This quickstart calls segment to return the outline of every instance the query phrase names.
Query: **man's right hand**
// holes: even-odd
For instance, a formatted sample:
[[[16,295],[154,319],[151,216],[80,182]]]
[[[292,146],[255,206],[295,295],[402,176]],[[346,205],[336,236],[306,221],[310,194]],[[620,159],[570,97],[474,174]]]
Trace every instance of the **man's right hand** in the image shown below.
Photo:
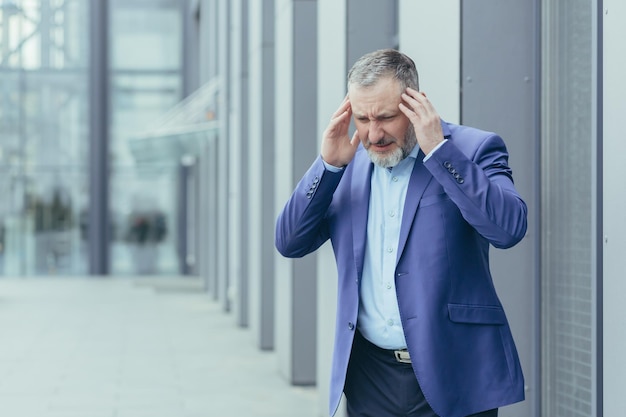
[[[346,96],[337,111],[332,115],[331,120],[324,132],[322,141],[321,152],[322,159],[328,164],[338,167],[343,167],[349,164],[355,155],[359,143],[358,132],[356,130],[351,140],[348,135],[348,133],[352,113],[351,106],[348,96]]]

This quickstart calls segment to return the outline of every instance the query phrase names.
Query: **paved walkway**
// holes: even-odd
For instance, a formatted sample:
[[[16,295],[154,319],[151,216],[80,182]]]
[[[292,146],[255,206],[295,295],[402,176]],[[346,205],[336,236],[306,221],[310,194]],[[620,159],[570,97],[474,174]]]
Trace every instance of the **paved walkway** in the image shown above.
[[[39,278],[17,279],[0,277],[0,417],[318,417],[324,415],[320,410],[316,389],[290,386],[278,373],[275,353],[259,351],[254,345],[250,331],[234,326],[234,319],[206,296],[193,278],[160,279],[126,278]]]

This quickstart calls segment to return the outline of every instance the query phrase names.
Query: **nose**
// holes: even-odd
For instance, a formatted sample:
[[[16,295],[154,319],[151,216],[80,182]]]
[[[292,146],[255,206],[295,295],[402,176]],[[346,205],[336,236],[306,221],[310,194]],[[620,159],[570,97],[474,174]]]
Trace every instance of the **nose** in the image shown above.
[[[380,125],[377,121],[371,121],[369,125],[369,130],[368,134],[369,140],[371,143],[375,143],[384,138],[384,132]]]

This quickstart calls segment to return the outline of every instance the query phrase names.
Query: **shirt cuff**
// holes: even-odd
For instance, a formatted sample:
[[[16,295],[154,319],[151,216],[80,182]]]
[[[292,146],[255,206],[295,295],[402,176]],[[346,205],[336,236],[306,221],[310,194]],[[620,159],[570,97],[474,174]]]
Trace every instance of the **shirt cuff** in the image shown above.
[[[448,140],[446,139],[445,139],[437,145],[434,149],[430,151],[428,155],[427,154],[423,160],[423,162],[425,162]]]
[[[345,168],[343,167],[338,167],[329,164],[322,159],[322,161],[324,165],[326,170],[330,171],[335,173],[340,172]]]

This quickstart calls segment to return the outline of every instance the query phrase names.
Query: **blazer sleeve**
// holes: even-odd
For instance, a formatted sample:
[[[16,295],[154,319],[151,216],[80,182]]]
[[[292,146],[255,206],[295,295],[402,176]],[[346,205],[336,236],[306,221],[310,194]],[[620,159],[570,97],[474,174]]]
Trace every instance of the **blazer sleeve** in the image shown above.
[[[507,248],[516,244],[524,237],[527,227],[527,206],[515,188],[511,170],[508,164],[508,154],[504,141],[498,135],[490,133],[476,139],[470,132],[469,137],[446,141],[424,164],[433,176],[443,187],[446,193],[456,205],[467,222],[495,247]]]
[[[300,181],[278,216],[275,229],[275,245],[280,254],[286,257],[295,258],[304,256],[316,250],[330,237],[325,216],[332,201],[333,195],[343,175],[344,170],[335,173],[326,169],[320,156],[318,157]]]

